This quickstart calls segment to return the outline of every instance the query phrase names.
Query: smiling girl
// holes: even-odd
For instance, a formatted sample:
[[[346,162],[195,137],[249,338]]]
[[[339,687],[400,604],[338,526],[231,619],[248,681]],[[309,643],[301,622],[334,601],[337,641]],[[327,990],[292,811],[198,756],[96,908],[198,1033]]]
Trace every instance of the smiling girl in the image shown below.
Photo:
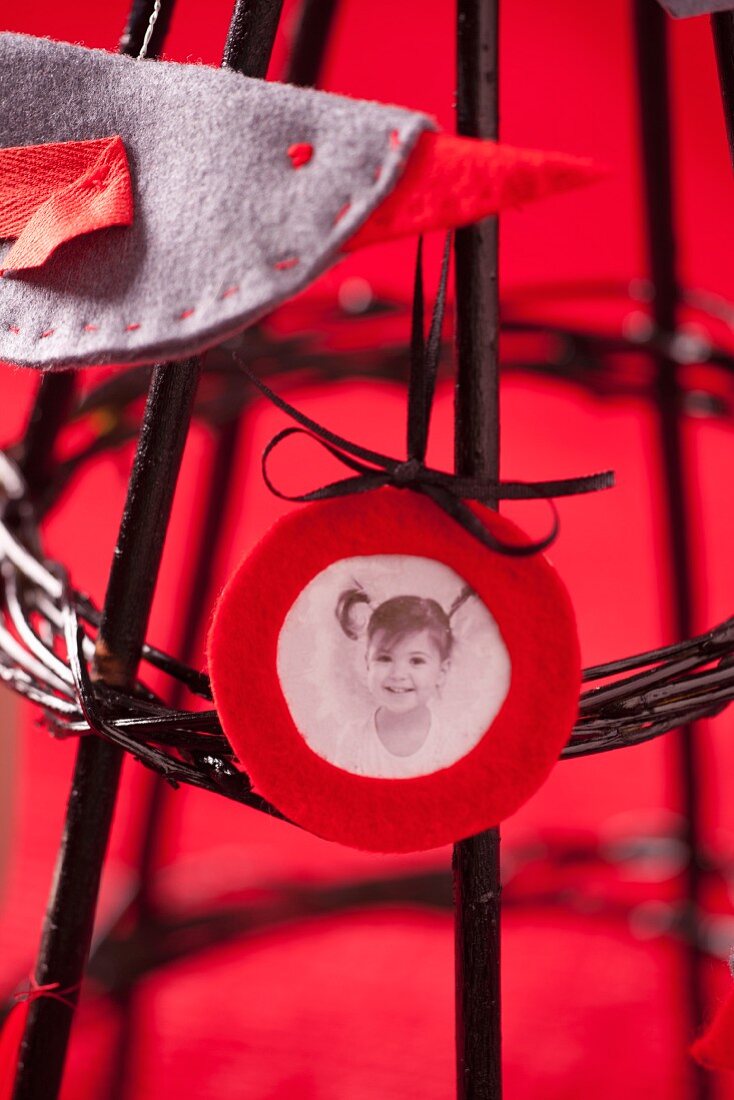
[[[371,611],[369,598],[363,588],[352,588],[341,593],[335,613],[345,634],[354,641],[366,632],[367,685],[376,708],[357,736],[360,744],[352,746],[352,756],[356,751],[355,769],[367,775],[394,777],[433,771],[437,765],[436,759],[441,743],[441,733],[431,704],[438,696],[450,669],[453,638],[449,616],[472,594],[466,587],[447,613],[436,600],[410,595],[397,596],[387,600]]]

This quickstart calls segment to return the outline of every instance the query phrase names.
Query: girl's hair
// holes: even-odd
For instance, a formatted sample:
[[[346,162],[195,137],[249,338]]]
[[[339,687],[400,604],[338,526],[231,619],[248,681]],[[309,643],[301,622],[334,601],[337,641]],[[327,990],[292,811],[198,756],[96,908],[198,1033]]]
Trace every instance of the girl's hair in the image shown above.
[[[442,661],[448,660],[454,641],[450,620],[451,615],[472,595],[472,590],[466,586],[454,601],[448,614],[435,599],[408,595],[392,597],[379,605],[372,611],[366,625],[368,646],[378,632],[384,633],[384,642],[388,648],[398,643],[407,635],[427,630],[436,644]],[[346,635],[355,641],[364,631],[364,624],[357,612],[358,608],[372,607],[369,597],[361,585],[342,592],[337,603],[336,616]]]

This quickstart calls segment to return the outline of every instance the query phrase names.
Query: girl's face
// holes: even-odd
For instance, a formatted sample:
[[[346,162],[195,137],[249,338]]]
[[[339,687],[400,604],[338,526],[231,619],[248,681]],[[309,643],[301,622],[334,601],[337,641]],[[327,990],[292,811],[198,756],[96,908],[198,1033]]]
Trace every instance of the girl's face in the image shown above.
[[[450,663],[448,659],[442,660],[439,648],[428,629],[405,635],[396,642],[385,644],[385,631],[378,631],[373,638],[367,651],[368,686],[375,702],[397,713],[404,713],[424,704],[429,701],[445,678]]]

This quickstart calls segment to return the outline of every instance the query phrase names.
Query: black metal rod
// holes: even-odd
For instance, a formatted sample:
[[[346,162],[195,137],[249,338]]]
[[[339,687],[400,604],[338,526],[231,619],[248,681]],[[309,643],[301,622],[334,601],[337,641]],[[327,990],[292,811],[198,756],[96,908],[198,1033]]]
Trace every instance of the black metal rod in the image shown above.
[[[711,15],[712,31],[722,98],[722,103],[732,164],[734,168],[734,11],[724,11]]]
[[[672,336],[676,330],[679,295],[676,268],[676,243],[672,158],[667,17],[656,0],[634,0],[635,43],[648,260],[653,293],[652,315],[657,335]],[[653,353],[656,370],[655,391],[658,414],[659,455],[663,473],[669,550],[672,567],[672,606],[676,641],[690,637],[693,631],[693,603],[687,473],[682,440],[685,395],[678,376],[678,364],[661,350]],[[683,819],[687,858],[683,876],[684,898],[685,966],[684,1006],[691,1038],[699,1032],[707,1015],[700,918],[703,903],[701,785],[701,761],[693,726],[687,725],[671,743],[676,753],[676,769]],[[712,1095],[711,1075],[691,1062],[694,1093],[699,1100]]]
[[[454,845],[454,857],[457,1096],[460,1100],[500,1100],[502,1093],[500,967],[500,829],[492,829]],[[457,232],[455,246],[457,382],[455,404],[455,466],[458,474],[499,478],[499,366],[498,225],[496,217]],[[457,131],[465,136],[498,138],[498,0],[457,0]]]

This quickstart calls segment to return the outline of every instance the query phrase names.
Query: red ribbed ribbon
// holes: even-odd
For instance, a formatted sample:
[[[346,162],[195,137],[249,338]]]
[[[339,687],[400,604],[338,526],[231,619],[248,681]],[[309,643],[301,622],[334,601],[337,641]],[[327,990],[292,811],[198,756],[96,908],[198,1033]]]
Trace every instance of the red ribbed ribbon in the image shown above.
[[[112,226],[131,225],[133,220],[133,201],[129,169],[124,145],[119,135],[99,139],[0,149],[0,238],[15,239],[14,244],[2,262],[3,272],[39,268],[60,245],[81,235]]]

